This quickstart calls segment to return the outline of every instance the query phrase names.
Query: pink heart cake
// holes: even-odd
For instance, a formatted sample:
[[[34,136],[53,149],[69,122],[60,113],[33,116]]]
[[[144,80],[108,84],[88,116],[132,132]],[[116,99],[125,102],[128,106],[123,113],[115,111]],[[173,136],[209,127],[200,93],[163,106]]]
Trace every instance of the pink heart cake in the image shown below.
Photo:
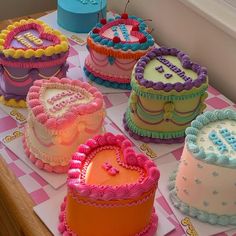
[[[25,107],[25,99],[28,91],[35,80],[44,79],[48,79],[53,76],[57,76],[59,78],[65,77],[68,66],[66,60],[68,55],[69,47],[66,37],[58,31],[54,30],[39,20],[30,19],[28,20],[22,20],[9,25],[6,29],[1,31],[0,36],[0,93],[2,96],[2,101],[7,105],[12,106]]]
[[[129,16],[126,12],[121,15],[117,15],[115,19],[101,19],[101,20],[90,33],[87,39],[87,43],[89,54],[86,59],[84,69],[87,76],[93,81],[99,84],[109,87],[125,89],[130,89],[130,78],[132,70],[138,59],[146,54],[154,46],[154,39],[148,32],[148,28],[143,19],[133,16]]]
[[[86,83],[76,80],[72,80],[65,78],[59,79],[54,77],[49,80],[37,80],[30,89],[27,98],[27,104],[29,112],[27,123],[25,127],[24,148],[27,155],[36,166],[49,172],[54,172],[59,173],[67,171],[69,161],[73,152],[75,152],[78,145],[82,143],[89,138],[95,135],[103,132],[103,123],[105,115],[103,96],[97,89]]]
[[[61,206],[60,221],[58,229],[64,235],[95,236],[99,235],[106,236],[153,236],[156,232],[158,220],[153,207],[155,194],[160,174],[155,164],[144,155],[135,153],[132,146],[131,142],[122,135],[114,135],[110,133],[102,135],[98,135],[78,147],[78,151],[73,154],[68,173],[68,179],[67,183],[68,189],[68,194]]]

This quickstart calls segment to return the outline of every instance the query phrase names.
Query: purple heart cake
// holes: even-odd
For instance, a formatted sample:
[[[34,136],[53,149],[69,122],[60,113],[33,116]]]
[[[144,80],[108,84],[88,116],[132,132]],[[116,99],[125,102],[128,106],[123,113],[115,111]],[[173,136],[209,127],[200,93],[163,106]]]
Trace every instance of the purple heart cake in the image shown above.
[[[25,107],[25,99],[28,91],[35,80],[42,79],[48,79],[53,76],[60,78],[65,77],[68,66],[66,60],[68,55],[69,47],[66,37],[59,32],[51,28],[39,20],[30,19],[28,20],[21,20],[10,25],[0,33],[0,88],[1,100],[5,105],[19,107]]]

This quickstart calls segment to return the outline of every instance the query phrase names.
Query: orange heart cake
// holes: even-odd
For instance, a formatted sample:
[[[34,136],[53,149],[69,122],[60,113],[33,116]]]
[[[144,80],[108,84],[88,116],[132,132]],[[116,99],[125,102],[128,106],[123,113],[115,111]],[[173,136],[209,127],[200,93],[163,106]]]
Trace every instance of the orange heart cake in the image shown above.
[[[96,88],[86,83],[76,80],[72,80],[65,78],[59,79],[55,77],[48,80],[37,80],[30,89],[27,98],[27,102],[29,113],[27,123],[25,127],[24,148],[27,155],[36,166],[49,172],[62,173],[68,171],[68,166],[72,153],[76,151],[77,146],[89,138],[95,135],[103,132],[103,123],[105,115],[103,96]]]
[[[48,79],[53,76],[56,76],[60,78],[65,77],[68,66],[66,63],[69,51],[69,46],[66,37],[58,31],[52,29],[41,21],[32,19],[15,22],[4,30],[1,31],[0,36],[0,94],[3,103],[10,106],[24,107],[26,106],[25,101],[26,96],[29,89],[35,80],[44,79]]]
[[[102,135],[98,135],[78,147],[78,151],[73,154],[68,173],[68,179],[67,183],[68,189],[68,194],[61,206],[61,212],[59,216],[60,222],[58,228],[61,234],[66,235],[93,236],[153,236],[157,228],[158,218],[153,207],[155,194],[160,174],[154,162],[150,160],[143,154],[136,154],[132,146],[131,142],[122,135],[114,135],[110,133]]]

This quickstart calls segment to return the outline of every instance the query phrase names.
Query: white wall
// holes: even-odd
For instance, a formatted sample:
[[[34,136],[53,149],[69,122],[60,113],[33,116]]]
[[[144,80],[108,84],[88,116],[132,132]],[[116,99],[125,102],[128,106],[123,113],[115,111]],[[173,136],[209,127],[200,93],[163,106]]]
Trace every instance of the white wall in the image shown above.
[[[56,0],[0,0],[0,20],[8,19],[20,16],[23,16],[28,15],[34,13],[42,12],[48,10],[56,9]]]
[[[236,39],[223,31],[207,20],[177,0],[131,0],[128,9],[128,13],[137,15],[145,19],[150,17],[153,21],[149,25],[155,29],[153,34],[158,44],[178,48],[188,53],[191,59],[207,67],[209,72],[210,84],[222,92],[226,96],[235,102],[236,100]],[[109,7],[121,13],[124,9],[125,4],[128,0],[109,0]]]

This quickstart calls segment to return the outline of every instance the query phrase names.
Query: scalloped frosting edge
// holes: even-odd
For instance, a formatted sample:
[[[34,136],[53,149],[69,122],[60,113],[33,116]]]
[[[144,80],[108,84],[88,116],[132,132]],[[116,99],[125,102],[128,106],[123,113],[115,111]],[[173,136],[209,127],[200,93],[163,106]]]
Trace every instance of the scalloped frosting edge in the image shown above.
[[[39,159],[34,156],[33,153],[31,153],[26,140],[25,134],[24,132],[23,141],[23,147],[26,155],[33,164],[40,169],[50,173],[55,173],[60,174],[67,173],[68,169],[68,164],[67,166],[63,166],[57,165],[58,166],[53,166],[48,163],[46,163]]]
[[[104,105],[103,96],[98,90],[98,89],[85,82],[81,82],[80,80],[73,80],[66,78],[60,79],[56,77],[53,77],[48,80],[36,80],[33,85],[29,90],[27,97],[27,105],[32,111],[37,121],[45,126],[50,129],[59,129],[65,127],[70,119],[70,122],[80,116],[93,113],[101,109],[103,109]],[[86,90],[90,94],[95,98],[91,102],[87,104],[82,106],[78,105],[73,107],[73,112],[67,113],[66,116],[62,116],[58,118],[52,117],[48,114],[46,112],[43,106],[40,101],[40,93],[42,86],[47,86],[47,84],[58,84],[68,86],[72,86],[79,87]]]
[[[233,216],[227,215],[220,215],[214,214],[192,207],[188,204],[185,203],[178,198],[177,193],[175,187],[176,176],[177,172],[175,170],[171,176],[170,175],[168,188],[169,192],[169,197],[173,205],[178,209],[184,214],[197,219],[203,222],[209,223],[214,225],[216,224],[225,226],[230,225],[236,225],[236,215],[231,215]]]
[[[191,61],[187,54],[175,48],[169,48],[161,47],[159,48],[155,48],[150,51],[144,56],[140,58],[136,65],[134,69],[134,77],[133,79],[137,81],[139,84],[146,88],[152,88],[153,90],[169,92],[173,90],[179,92],[186,90],[192,90],[193,87],[198,88],[204,84],[208,84],[207,71],[207,69]],[[197,73],[198,77],[193,81],[188,80],[183,83],[179,82],[172,84],[171,83],[155,82],[147,80],[144,77],[144,71],[147,64],[158,56],[164,56],[167,55],[176,56],[180,61],[183,67],[187,69],[190,69],[196,73]]]
[[[159,90],[155,89],[152,87],[148,88],[138,83],[132,76],[131,82],[131,86],[133,90],[137,93],[137,95],[150,99],[166,100],[171,101],[185,100],[193,98],[198,96],[202,96],[202,103],[206,99],[208,95],[206,91],[208,87],[208,84],[204,84],[202,85],[198,88],[193,88],[190,90],[185,90],[178,92],[176,90],[172,90],[167,92],[163,90]]]
[[[134,199],[132,198],[137,197],[144,193],[145,193],[156,187],[160,176],[160,173],[153,161],[149,160],[147,156],[143,154],[136,154],[132,147],[133,147],[132,143],[122,135],[114,135],[111,133],[106,133],[103,135],[98,135],[93,138],[88,140],[85,144],[81,144],[78,148],[77,152],[73,154],[68,173],[67,185],[69,189],[78,193],[82,196],[97,200]],[[147,177],[140,183],[130,184],[126,184],[118,186],[104,186],[90,185],[83,183],[77,179],[81,176],[84,165],[88,155],[92,153],[97,148],[110,145],[119,147],[123,151],[124,159],[122,162],[129,168],[132,166],[139,169],[142,168],[147,172]],[[94,195],[95,192],[99,192],[99,195]]]
[[[102,46],[104,50],[104,53],[109,55],[112,54],[112,55],[117,53],[111,49],[115,49],[119,55],[113,55],[118,57],[122,57],[122,53],[121,55],[118,50],[122,50],[123,51],[127,54],[128,53],[132,57],[132,53],[141,50],[145,51],[146,50],[154,45],[154,40],[152,36],[146,31],[147,27],[145,23],[142,19],[135,16],[128,16],[128,19],[121,19],[121,16],[116,16],[115,20],[111,18],[105,26],[103,24],[99,23],[96,25],[94,29],[98,29],[99,33],[94,33],[93,30],[90,33],[88,39],[88,45],[100,51],[100,50]],[[144,35],[147,39],[147,41],[142,43],[136,42],[138,43],[128,43],[124,42],[114,43],[112,39],[110,39],[103,37],[99,34],[100,30],[108,25],[109,27],[117,24],[117,22],[124,23],[128,22],[129,24],[138,25],[139,29],[138,33]],[[96,44],[100,44],[100,47],[97,47]],[[105,51],[104,47],[108,47]],[[134,57],[136,55],[134,54],[133,54]],[[137,33],[136,31],[133,32]]]
[[[186,146],[187,148],[192,154],[196,159],[203,161],[207,163],[225,167],[232,168],[236,168],[236,158],[232,158],[221,154],[210,153],[207,153],[202,149],[198,147],[196,142],[198,133],[203,126],[215,121],[227,119],[236,121],[236,112],[230,109],[223,109],[225,110],[221,110],[207,111],[200,115],[193,121],[191,122],[191,126],[186,129]]]
[[[59,219],[58,230],[61,234],[66,235],[73,235],[77,236],[77,234],[73,233],[73,232],[69,227],[66,221],[66,196],[61,204],[60,209]],[[150,223],[148,225],[144,230],[134,235],[135,236],[154,236],[156,232],[158,224],[158,217],[156,213],[155,212],[155,208],[153,208],[151,215]]]
[[[118,89],[131,90],[131,87],[129,83],[122,83],[114,82],[106,80],[105,80],[100,77],[95,76],[92,72],[91,73],[86,65],[85,65],[83,69],[84,71],[84,72],[89,79],[97,84],[102,85],[106,87],[110,87],[116,89]]]
[[[69,45],[66,36],[65,36],[58,31],[51,28],[46,24],[42,21],[33,19],[30,19],[26,20],[22,20],[14,23],[10,25],[5,29],[1,31],[0,36],[0,52],[1,52],[7,57],[12,57],[17,59],[21,57],[27,58],[36,57],[40,57],[43,55],[47,56],[51,56],[54,54],[58,54],[62,52],[67,52],[69,49]],[[51,34],[52,38],[59,39],[60,42],[55,45],[51,46],[49,46],[44,49],[41,48],[36,50],[30,49],[23,50],[23,49],[6,48],[3,46],[7,43],[9,44],[8,40],[8,36],[13,34],[18,31],[16,30],[20,27],[26,27],[29,25],[35,25],[36,28],[40,28],[40,32]]]

